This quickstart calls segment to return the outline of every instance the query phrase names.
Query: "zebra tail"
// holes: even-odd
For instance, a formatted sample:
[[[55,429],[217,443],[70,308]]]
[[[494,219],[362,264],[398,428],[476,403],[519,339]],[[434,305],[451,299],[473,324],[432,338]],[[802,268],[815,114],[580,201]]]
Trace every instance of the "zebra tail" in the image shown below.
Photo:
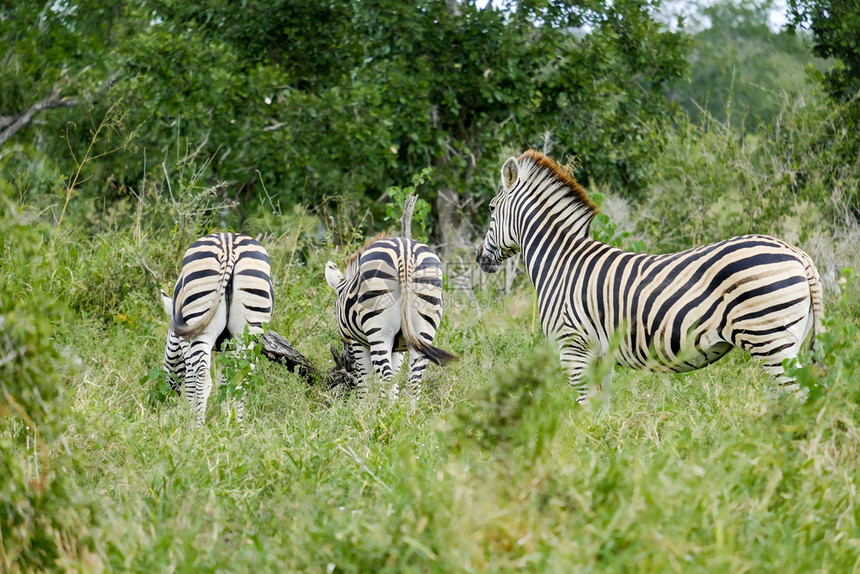
[[[409,291],[408,284],[405,278],[401,278],[401,300],[400,304],[401,316],[401,330],[409,348],[420,353],[436,364],[442,366],[453,361],[458,361],[459,357],[422,340],[416,335],[415,329],[412,323],[412,316],[410,310],[413,306],[414,295]]]
[[[422,354],[435,364],[442,366],[451,362],[455,362],[459,360],[458,356],[430,344],[414,339],[409,341],[416,351]]]
[[[209,296],[210,306],[204,315],[192,325],[188,325],[185,321],[182,315],[182,305],[177,305],[178,301],[174,301],[173,329],[175,334],[186,339],[191,339],[199,335],[209,324],[218,310],[220,301],[225,297],[226,291],[232,277],[235,261],[231,259],[222,267],[217,286],[215,292]]]
[[[825,331],[822,320],[824,315],[823,292],[819,274],[813,262],[809,256],[804,253],[804,261],[811,299],[813,319],[812,332],[810,339],[810,350],[813,354],[813,362],[819,362],[821,358],[820,347],[817,340],[818,336]]]

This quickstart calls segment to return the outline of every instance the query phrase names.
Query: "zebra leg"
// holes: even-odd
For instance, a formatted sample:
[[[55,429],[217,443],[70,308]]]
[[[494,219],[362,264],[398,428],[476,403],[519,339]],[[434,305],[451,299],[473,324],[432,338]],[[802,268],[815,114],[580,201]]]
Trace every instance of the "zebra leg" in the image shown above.
[[[243,388],[242,381],[239,381],[236,388],[239,393],[238,399],[232,396],[229,398],[227,404],[229,418],[230,413],[235,413],[235,419],[240,428],[244,429],[244,416],[245,406],[244,404],[245,392]]]
[[[391,365],[392,375],[395,376],[399,373],[403,363],[405,355],[405,352],[401,351],[393,351],[391,355]]]
[[[186,372],[186,356],[189,345],[187,341],[175,335],[171,329],[168,333],[166,340],[163,367],[168,381],[171,387],[176,393],[181,395],[185,380]]]
[[[577,392],[577,402],[581,404],[587,404],[588,400],[588,383],[582,380],[583,374],[593,358],[593,353],[586,339],[580,336],[576,336],[565,340],[560,341],[560,361],[563,368],[567,372],[569,385]]]
[[[736,336],[735,344],[746,352],[753,358],[758,361],[763,371],[774,379],[774,383],[769,389],[770,393],[777,394],[784,391],[796,392],[801,389],[793,378],[786,374],[782,364],[784,360],[797,357],[800,350],[805,333],[800,325],[796,322],[779,332],[766,336],[751,337],[746,334]]]
[[[235,420],[239,424],[240,428],[244,428],[243,419],[244,421],[244,400],[245,394],[242,388],[242,381],[237,382],[237,391],[241,391],[239,398],[235,398],[231,393],[222,404],[221,409],[223,415],[229,420],[231,416],[235,416]],[[217,380],[219,388],[227,384],[227,379],[222,368],[217,371]],[[238,356],[240,351],[232,349],[228,352],[233,356]]]
[[[384,400],[389,398],[388,392],[392,377],[393,372],[392,367],[392,357],[393,337],[393,336],[384,337],[370,341],[370,355],[373,371],[382,379],[381,398]],[[395,385],[391,398],[392,400],[396,399],[399,392],[399,388]]]
[[[422,354],[414,350],[410,350],[410,369],[408,385],[410,392],[410,399],[413,404],[417,403],[420,397],[421,387],[421,383],[423,375],[428,363],[428,359]]]
[[[401,351],[393,351],[391,354],[391,364],[392,378],[394,378],[399,372],[402,366],[404,360],[405,352]],[[395,381],[392,388],[392,393],[391,400],[393,401],[399,399],[399,384]]]
[[[795,379],[786,374],[782,363],[786,359],[797,357],[800,345],[800,343],[798,343],[770,353],[767,348],[755,347],[748,345],[742,348],[760,363],[762,370],[773,378],[774,382],[768,389],[770,393],[776,395],[784,391],[795,393],[800,390],[800,386],[796,383]],[[769,345],[768,347],[780,346],[778,342],[773,345]]]
[[[195,413],[196,419],[195,426],[199,427],[203,425],[206,405],[212,388],[211,367],[211,355],[212,345],[206,340],[197,340],[192,342],[190,347],[188,369],[186,375],[186,395]]]
[[[364,400],[367,395],[369,380],[372,371],[370,350],[357,343],[349,343],[348,352],[357,369],[358,375],[358,382],[356,390],[356,394],[359,400]]]

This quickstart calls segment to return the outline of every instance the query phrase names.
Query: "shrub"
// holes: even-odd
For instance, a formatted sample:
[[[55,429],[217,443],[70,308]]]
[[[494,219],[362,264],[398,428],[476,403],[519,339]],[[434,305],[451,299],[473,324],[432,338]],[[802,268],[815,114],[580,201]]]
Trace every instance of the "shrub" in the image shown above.
[[[704,113],[701,123],[682,122],[677,129],[658,130],[664,134],[657,149],[649,186],[642,205],[640,227],[661,251],[676,250],[742,233],[765,233],[774,234],[802,244],[817,231],[829,235],[855,222],[860,186],[860,164],[843,164],[834,154],[832,138],[843,139],[850,137],[841,122],[843,110],[828,103],[817,93],[807,97],[786,97],[781,111],[772,124],[760,124],[756,130],[744,134]]]
[[[69,565],[81,562],[94,545],[88,531],[91,514],[79,491],[67,477],[71,458],[60,441],[67,412],[63,395],[63,374],[69,362],[52,342],[52,321],[62,314],[64,306],[45,290],[46,265],[41,256],[46,251],[47,235],[42,228],[24,225],[17,219],[12,202],[5,196],[0,196],[0,251],[4,264],[0,271],[0,571],[42,571],[58,569],[61,562]]]

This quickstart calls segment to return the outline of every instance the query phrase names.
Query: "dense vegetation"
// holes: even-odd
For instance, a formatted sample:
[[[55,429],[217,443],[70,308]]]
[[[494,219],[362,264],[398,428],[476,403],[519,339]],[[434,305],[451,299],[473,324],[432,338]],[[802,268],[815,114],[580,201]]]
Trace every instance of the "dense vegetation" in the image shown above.
[[[324,572],[411,571],[850,571],[860,569],[860,515],[857,498],[860,433],[860,293],[852,277],[860,251],[859,66],[852,26],[860,14],[850,3],[791,1],[792,28],[774,33],[764,24],[769,3],[718,4],[702,11],[697,26],[672,32],[657,18],[657,2],[633,0],[606,2],[526,1],[475,5],[471,2],[255,1],[134,0],[33,3],[13,0],[0,6],[0,357],[0,571],[295,571]],[[596,221],[595,236],[625,246],[664,252],[743,232],[776,233],[810,252],[828,288],[824,360],[793,368],[809,397],[769,396],[766,377],[739,352],[700,372],[672,376],[617,370],[607,403],[578,409],[534,318],[533,289],[522,276],[486,278],[473,269],[470,243],[480,234],[502,160],[532,145],[572,163],[591,194],[601,194],[606,216]],[[321,367],[336,339],[332,293],[321,278],[326,259],[340,260],[370,232],[395,227],[404,188],[412,182],[425,202],[414,223],[447,256],[447,307],[437,344],[462,356],[458,364],[428,372],[423,402],[415,407],[339,398],[270,362],[250,375],[247,425],[236,429],[211,399],[207,425],[195,432],[185,403],[168,393],[159,368],[167,324],[156,294],[175,280],[184,248],[205,231],[228,228],[257,234],[271,255],[277,309],[271,326]]]

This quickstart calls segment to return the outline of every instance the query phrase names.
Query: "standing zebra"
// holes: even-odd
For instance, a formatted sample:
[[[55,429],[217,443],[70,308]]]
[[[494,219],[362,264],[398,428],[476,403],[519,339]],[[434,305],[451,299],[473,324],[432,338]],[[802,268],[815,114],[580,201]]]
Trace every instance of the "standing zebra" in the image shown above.
[[[179,393],[184,382],[186,396],[196,413],[196,425],[202,425],[207,402],[212,386],[210,367],[213,348],[219,349],[224,340],[242,333],[247,325],[250,333],[262,333],[262,324],[270,321],[273,307],[273,293],[270,277],[270,263],[266,250],[254,239],[245,235],[230,233],[214,233],[197,240],[185,253],[181,272],[171,299],[163,290],[161,296],[166,311],[171,318],[165,346],[164,369],[174,390]],[[237,418],[241,424],[244,407],[241,398],[237,408]]]
[[[441,365],[457,357],[432,345],[442,314],[442,270],[440,260],[427,245],[407,238],[389,238],[381,234],[368,240],[364,248],[351,255],[345,277],[331,261],[326,264],[325,275],[327,283],[337,292],[336,313],[340,335],[359,372],[358,396],[362,399],[366,396],[368,381],[373,372],[382,377],[384,397],[391,379],[399,370],[406,350],[410,351],[410,373],[408,383],[413,401],[418,401],[422,376],[429,360]],[[397,398],[399,390],[396,383],[392,390],[392,400]]]
[[[496,272],[502,261],[521,249],[527,272],[536,288],[541,320],[545,335],[559,344],[561,361],[580,402],[587,400],[586,385],[581,379],[588,362],[608,354],[613,333],[620,339],[620,348],[611,356],[612,362],[633,368],[664,372],[685,372],[706,366],[737,346],[756,358],[781,387],[794,382],[783,371],[782,360],[796,357],[807,334],[821,333],[822,291],[818,273],[809,255],[783,241],[762,235],[740,236],[670,255],[631,254],[589,238],[589,226],[597,210],[581,186],[546,155],[529,150],[517,158],[509,158],[502,167],[502,191],[490,202],[491,220],[487,234],[478,249],[476,260],[485,272]]]

